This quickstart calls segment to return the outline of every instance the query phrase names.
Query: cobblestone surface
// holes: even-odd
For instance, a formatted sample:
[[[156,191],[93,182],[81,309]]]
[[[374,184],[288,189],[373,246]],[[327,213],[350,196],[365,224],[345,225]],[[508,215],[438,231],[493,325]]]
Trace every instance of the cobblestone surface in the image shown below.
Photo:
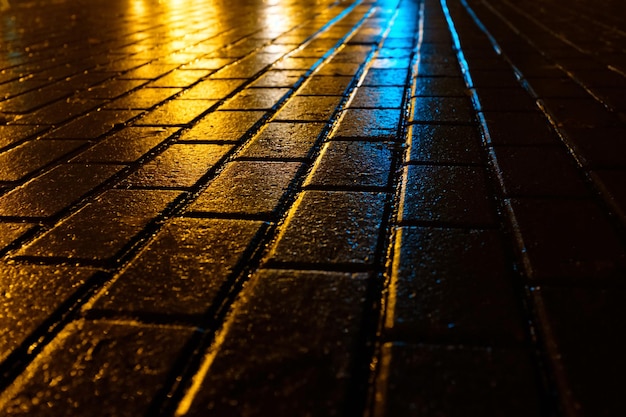
[[[507,0],[223,0],[190,2],[133,0],[3,0],[0,11],[0,415],[49,416],[447,416],[610,417],[626,414],[619,382],[626,373],[620,330],[626,271],[626,8],[621,0],[550,0],[518,2]]]

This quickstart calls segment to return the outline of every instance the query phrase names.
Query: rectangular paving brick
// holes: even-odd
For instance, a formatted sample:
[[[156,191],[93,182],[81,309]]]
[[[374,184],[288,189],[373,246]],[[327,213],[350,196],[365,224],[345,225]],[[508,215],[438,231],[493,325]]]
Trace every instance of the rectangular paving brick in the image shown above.
[[[4,152],[0,153],[0,181],[17,181],[29,175],[87,143],[86,141],[64,140],[35,140],[33,141],[28,141],[16,147]]]
[[[440,122],[463,123],[473,123],[475,120],[474,110],[469,99],[465,97],[416,97],[411,100],[413,111],[410,120],[412,122],[432,122],[436,123]]]
[[[175,69],[175,70],[167,74],[148,84],[149,87],[181,87],[183,88],[188,87],[197,82],[211,73],[209,70],[197,69]]]
[[[135,91],[108,104],[104,107],[111,109],[149,109],[161,103],[176,94],[183,90],[179,88],[142,88],[142,89]]]
[[[25,184],[7,193],[0,197],[0,216],[31,218],[41,218],[54,216],[64,209],[75,203],[84,195],[111,178],[124,167],[119,165],[99,165],[65,164],[57,167],[31,180]]]
[[[488,129],[488,133],[486,138],[487,142],[493,145],[535,145],[556,144],[560,142],[559,137],[551,127],[547,118],[543,115],[539,113],[513,112],[483,112],[481,116]]]
[[[334,133],[334,138],[365,138],[387,140],[399,140],[398,132],[401,113],[399,109],[347,109],[342,112],[343,116],[337,129]]]
[[[290,184],[295,178],[298,171],[303,165],[299,162],[244,161],[236,161],[228,164],[191,205],[188,210],[194,212],[270,217],[274,215]]]
[[[537,282],[558,281],[569,283],[577,281],[598,282],[616,280],[621,281],[626,267],[626,251],[604,213],[598,205],[589,200],[549,199],[510,199],[508,203],[508,209],[512,218],[518,249],[524,264],[526,273],[530,279]]]
[[[414,83],[413,96],[422,97],[441,97],[445,96],[462,97],[466,95],[468,91],[462,77],[418,77]]]
[[[483,157],[481,147],[481,139],[477,128],[473,126],[455,125],[421,125],[417,124],[409,126],[410,144],[407,162],[412,163],[462,164],[483,164]]]
[[[189,130],[185,132],[181,135],[180,140],[208,140],[231,141],[237,141],[261,119],[266,113],[262,111],[214,111],[205,116]]]
[[[59,125],[81,115],[94,110],[104,104],[104,100],[97,99],[69,98],[68,99],[55,102],[48,105],[36,111],[23,116],[15,121],[20,124],[33,125],[41,124],[44,125]]]
[[[153,110],[145,116],[140,119],[135,123],[138,125],[184,125],[190,123],[217,103],[217,100],[186,100],[174,99]]]
[[[191,187],[212,170],[226,155],[232,149],[232,145],[203,144],[191,143],[177,143],[170,146],[130,175],[121,185],[126,186],[151,187]]]
[[[374,416],[421,416],[425,417],[446,416],[462,417],[467,415],[524,417],[542,415],[541,401],[529,352],[517,349],[497,349],[485,347],[423,345],[411,345],[386,343],[382,348],[381,368],[378,384]]]
[[[503,248],[503,241],[496,231],[403,227],[399,231],[395,245],[392,278],[389,290],[385,327],[388,339],[400,341],[447,343],[521,344],[525,338],[523,321],[514,290],[512,265],[508,263]]]
[[[177,128],[155,127],[140,127],[130,126],[103,139],[93,146],[81,153],[71,161],[74,162],[112,162],[127,163],[135,161],[163,142],[178,130]]]
[[[590,196],[579,172],[577,172],[573,158],[562,147],[548,147],[544,146],[532,147],[528,146],[522,147],[504,147],[496,146],[493,151],[499,167],[498,174],[505,195],[522,197],[537,196],[585,197]]]
[[[286,88],[256,88],[252,89],[244,89],[219,108],[222,110],[269,110],[275,108],[283,99],[289,93],[290,89]]]
[[[210,350],[204,361],[209,370],[196,375],[202,382],[184,410],[184,415],[192,417],[215,413],[219,415],[230,415],[242,412],[252,416],[285,415],[299,415],[318,416],[340,415],[354,407],[348,396],[350,380],[354,372],[355,352],[352,347],[357,344],[366,308],[367,275],[325,272],[262,270],[253,277],[234,307],[234,312],[219,338],[221,342]],[[241,345],[251,343],[251,353],[243,356],[238,353]]]
[[[8,415],[38,416],[48,416],[71,413],[77,415],[103,416],[117,415],[145,415],[155,395],[165,387],[172,368],[176,363],[186,343],[193,335],[193,328],[149,325],[133,323],[99,321],[95,322],[79,321],[69,324],[44,351],[10,387],[0,396],[0,413]]]
[[[46,135],[45,139],[94,139],[110,131],[115,127],[123,125],[131,119],[140,114],[140,111],[134,110],[104,110],[93,112],[81,117]]]
[[[238,155],[239,157],[244,158],[283,159],[298,159],[303,160],[308,159],[314,147],[318,140],[325,125],[324,123],[308,122],[273,122],[265,125],[265,127],[254,137],[250,141]]]
[[[210,309],[216,307],[217,298],[230,288],[228,280],[251,248],[263,227],[263,223],[259,221],[216,219],[183,219],[179,218],[169,222],[130,263],[98,297],[88,309],[118,312],[148,317],[156,315],[161,317],[202,316]]]
[[[202,81],[190,88],[185,90],[184,94],[180,95],[180,99],[209,100],[220,100],[225,98],[235,91],[238,88],[247,80],[243,79],[208,79]]]
[[[114,79],[88,88],[88,89],[79,93],[79,97],[83,98],[100,99],[115,99],[140,87],[147,82],[143,80],[132,80]]]
[[[268,257],[269,262],[304,264],[331,265],[345,265],[356,267],[372,264],[375,260],[384,208],[385,193],[358,192],[305,191],[295,204],[284,225]]]
[[[393,150],[389,143],[353,141],[332,141],[325,144],[313,168],[304,185],[305,187],[326,188],[351,188],[374,187],[383,190],[388,187],[391,176],[391,170],[393,154]]]
[[[616,330],[620,328],[623,309],[623,301],[626,294],[625,289],[565,288],[543,286],[532,293],[539,315],[539,328],[545,338],[552,370],[556,373],[560,400],[562,408],[587,415],[609,416],[624,409],[621,386],[615,383],[626,371],[626,361],[622,353],[626,347],[624,340]]]
[[[328,76],[314,75],[303,85],[302,89],[297,92],[301,95],[336,95],[340,96],[344,95],[347,88],[352,81],[352,76]]]
[[[367,73],[362,84],[364,86],[393,86],[404,87],[407,83],[408,69],[370,69]]]
[[[10,264],[2,262],[0,266],[0,291],[3,295],[0,305],[0,315],[3,324],[0,328],[0,361],[3,361],[44,323],[64,303],[82,286],[88,281],[95,271],[87,268]],[[37,307],[33,308],[34,303]]]
[[[446,224],[460,226],[494,226],[496,221],[495,213],[487,186],[484,168],[456,166],[417,166],[411,165],[405,168],[405,187],[400,208],[401,223],[423,223]]]
[[[9,125],[0,125],[0,149],[5,147],[10,146],[21,141],[25,139],[33,136],[44,130],[44,126],[31,126]]]
[[[349,105],[349,108],[369,108],[388,109],[401,108],[404,96],[405,88],[397,87],[373,87],[361,86],[356,89],[356,92],[352,100]]]
[[[303,121],[328,121],[334,113],[341,101],[341,97],[331,96],[297,96],[290,99],[278,112],[275,116],[276,120]]]
[[[17,252],[17,256],[40,257],[54,257],[95,261],[106,261],[111,259],[126,247],[153,220],[171,203],[181,194],[175,191],[147,190],[117,190],[113,189],[106,192],[96,200],[88,204]],[[94,224],[98,224],[98,233],[94,233]]]

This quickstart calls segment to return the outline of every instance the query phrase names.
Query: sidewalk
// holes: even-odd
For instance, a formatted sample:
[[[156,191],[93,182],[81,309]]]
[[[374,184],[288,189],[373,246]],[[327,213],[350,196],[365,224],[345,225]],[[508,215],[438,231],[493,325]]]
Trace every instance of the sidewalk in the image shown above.
[[[620,317],[624,316],[626,257],[626,7],[620,1],[545,0],[520,4],[506,0],[197,1],[99,0],[10,2],[0,19],[0,416],[527,416],[558,417],[623,415],[621,380],[626,370]]]

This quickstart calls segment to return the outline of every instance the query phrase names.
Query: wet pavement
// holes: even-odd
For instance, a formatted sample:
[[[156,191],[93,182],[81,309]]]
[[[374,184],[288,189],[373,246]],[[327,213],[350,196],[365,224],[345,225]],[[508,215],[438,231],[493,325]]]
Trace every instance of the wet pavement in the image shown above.
[[[0,416],[493,416],[592,417],[624,415],[622,380],[626,372],[622,332],[626,291],[626,11],[622,1],[395,0],[295,1],[8,0],[0,5]]]

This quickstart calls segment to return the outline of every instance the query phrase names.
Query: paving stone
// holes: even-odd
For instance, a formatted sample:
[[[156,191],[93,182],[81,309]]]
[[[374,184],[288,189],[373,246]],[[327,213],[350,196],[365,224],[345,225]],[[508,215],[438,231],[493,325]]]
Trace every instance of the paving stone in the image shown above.
[[[349,109],[343,111],[343,117],[338,128],[334,133],[334,137],[339,138],[368,138],[386,140],[399,140],[398,131],[400,119],[400,113],[399,109]]]
[[[57,167],[31,180],[25,184],[5,194],[0,197],[0,216],[31,218],[41,218],[54,216],[64,209],[75,203],[84,195],[111,178],[124,167],[119,165],[98,165],[66,164]]]
[[[504,147],[496,146],[493,151],[495,155],[499,169],[498,173],[504,192],[506,196],[549,196],[572,197],[588,197],[589,193],[580,175],[576,170],[573,158],[561,147]]]
[[[179,100],[175,99],[165,103],[165,104],[152,111],[138,121],[136,125],[183,125],[188,124],[205,112],[209,110],[213,105],[217,103],[217,100]]]
[[[426,97],[443,97],[447,96],[458,97],[465,97],[468,91],[465,85],[462,77],[419,77],[415,80],[413,96]]]
[[[238,155],[240,158],[254,158],[295,159],[308,159],[325,125],[324,123],[306,122],[273,122],[267,124],[249,143]]]
[[[331,62],[325,64],[318,70],[316,74],[320,76],[331,76],[335,77],[340,76],[345,76],[352,77],[356,75],[360,68],[360,64],[355,63]]]
[[[135,80],[113,79],[94,86],[89,87],[87,90],[80,93],[80,97],[84,98],[99,99],[115,99],[136,89],[147,83],[145,80]]]
[[[426,417],[443,416],[458,417],[470,415],[493,416],[516,416],[521,417],[541,415],[541,403],[529,353],[515,349],[474,348],[461,346],[411,345],[386,343],[382,348],[382,374],[379,378],[377,403],[373,415],[377,417],[390,416],[422,416]]]
[[[3,324],[0,328],[0,361],[3,361],[44,323],[50,320],[50,316],[69,300],[76,291],[85,284],[94,273],[93,269],[59,266],[50,266],[9,264],[2,262],[0,266],[0,292],[2,296],[0,300],[0,316]]]
[[[354,372],[355,354],[353,347],[357,344],[366,308],[367,275],[313,271],[262,270],[253,277],[236,304],[219,344],[211,349],[205,359],[210,371],[196,375],[203,380],[184,415],[201,416],[211,413],[219,415],[243,414],[249,416],[286,415],[330,416],[341,415],[354,406],[349,399],[350,379]],[[243,357],[237,353],[242,343],[254,346],[249,355]]]
[[[19,118],[15,123],[23,124],[59,125],[85,113],[94,110],[105,103],[103,100],[91,99],[86,99],[68,98],[68,99],[55,102],[48,105],[34,112]]]
[[[377,108],[381,109],[385,108],[390,109],[400,109],[403,103],[404,93],[405,89],[397,87],[366,87],[358,87],[355,95],[349,105],[350,108]]]
[[[239,215],[270,217],[274,215],[290,184],[295,178],[298,171],[303,165],[298,162],[244,161],[236,161],[228,164],[224,170],[216,177],[189,208],[190,212],[225,213]]]
[[[282,54],[257,54],[248,56],[241,60],[214,73],[211,77],[216,79],[219,78],[223,79],[244,78],[252,78],[254,77],[279,59]]]
[[[346,90],[352,81],[352,76],[328,76],[314,75],[308,80],[298,92],[301,95],[312,95],[316,96],[321,95],[326,96],[333,95],[337,95],[339,96],[344,95]]]
[[[22,236],[27,232],[33,228],[33,224],[25,223],[8,223],[2,222],[0,225],[0,251],[4,250],[6,247]]]
[[[152,187],[191,187],[214,168],[226,155],[232,149],[232,145],[178,143],[170,146],[156,157],[143,165],[129,176],[121,185],[127,186]]]
[[[89,308],[94,310],[119,312],[128,315],[171,317],[190,316],[201,316],[219,303],[218,297],[223,296],[230,286],[229,279],[252,246],[263,227],[263,223],[258,221],[219,219],[183,219],[179,218],[168,222],[141,252],[114,280],[112,284],[103,290],[96,300]]]
[[[524,342],[525,337],[522,318],[513,285],[512,267],[508,264],[503,248],[503,241],[496,231],[402,227],[395,244],[394,268],[389,293],[385,330],[388,334],[387,338],[399,341],[460,343],[512,344]]]
[[[189,140],[209,140],[232,141],[237,141],[261,119],[266,114],[261,111],[217,111],[209,113],[205,116],[189,130],[185,132],[181,135],[180,140],[184,141]]]
[[[478,97],[480,110],[484,111],[517,112],[536,112],[538,108],[534,98],[520,87],[515,88],[478,88],[476,91]]]
[[[488,128],[487,142],[493,145],[531,145],[556,144],[560,142],[559,137],[551,127],[548,120],[545,116],[538,113],[512,112],[486,112],[481,114]]]
[[[418,76],[421,77],[425,76],[428,77],[436,76],[443,77],[453,77],[461,75],[461,71],[457,62],[425,61],[420,62],[418,69]],[[408,62],[406,66],[408,67]]]
[[[533,296],[538,308],[540,327],[548,346],[548,352],[552,370],[557,374],[557,381],[562,407],[566,411],[597,416],[610,416],[623,410],[622,391],[614,381],[618,380],[626,370],[626,362],[622,353],[626,347],[624,341],[615,330],[621,327],[621,318],[623,314],[623,302],[626,292],[622,289],[562,288],[543,286],[534,291]]]
[[[626,167],[626,141],[624,141],[625,132],[623,128],[618,127],[612,128],[604,128],[600,127],[588,128],[577,128],[567,127],[563,131],[567,138],[567,144],[574,148],[576,154],[587,166],[595,168],[619,168]]]
[[[588,96],[588,93],[579,85],[570,79],[565,77],[557,79],[552,77],[548,78],[542,78],[534,77],[526,79],[535,95],[539,98],[583,98]]]
[[[416,125],[409,126],[409,134],[411,139],[408,158],[408,163],[428,163],[451,164],[479,164],[483,162],[480,139],[477,128],[472,126],[428,125]]]
[[[332,141],[325,145],[311,173],[305,182],[305,187],[334,187],[345,188],[374,187],[382,189],[388,187],[391,175],[392,151],[390,144],[378,142]]]
[[[142,89],[135,91],[108,104],[104,107],[111,109],[149,109],[163,102],[183,90],[179,88],[142,88]]]
[[[618,126],[620,123],[616,115],[610,112],[602,105],[592,98],[576,99],[578,98],[543,98],[539,102],[555,120],[561,126],[580,128],[590,128]]]
[[[178,130],[177,128],[155,127],[136,127],[132,126],[126,128],[107,137],[85,151],[80,153],[72,162],[112,162],[127,163],[136,161],[164,141]]]
[[[279,87],[290,88],[300,80],[304,75],[307,72],[303,70],[272,70],[265,73],[250,85],[250,87],[256,88]]]
[[[209,75],[212,71],[200,69],[175,69],[175,70],[167,74],[148,84],[151,87],[188,87]]]
[[[416,97],[411,100],[413,109],[413,113],[410,119],[411,122],[434,122],[473,123],[475,120],[474,110],[469,99],[464,97]]]
[[[247,80],[241,79],[208,79],[202,81],[190,88],[185,90],[183,94],[178,98],[182,99],[203,100],[220,100],[227,97],[243,84]]]
[[[334,113],[341,101],[341,97],[331,96],[297,96],[290,99],[285,105],[275,116],[276,120],[305,121],[328,121]]]
[[[36,135],[45,129],[41,126],[30,126],[8,125],[0,125],[0,149],[5,147],[10,146],[32,136]]]
[[[103,110],[89,113],[53,131],[45,136],[46,139],[94,139],[110,131],[116,127],[123,126],[131,119],[139,115],[141,111],[133,110]]]
[[[275,70],[308,70],[316,64],[318,60],[317,58],[288,57],[286,57],[275,63],[272,67]]]
[[[594,181],[597,185],[604,198],[610,205],[613,210],[619,217],[623,223],[626,223],[626,191],[624,185],[626,182],[626,171],[622,169],[623,170],[601,170],[593,171],[591,175]]]
[[[98,261],[106,261],[112,258],[126,248],[131,240],[144,230],[146,226],[181,194],[175,191],[147,190],[109,190],[93,202],[88,204],[17,252],[17,256],[40,257],[52,257]],[[93,225],[98,223],[98,233],[93,232]]]
[[[28,141],[16,147],[4,152],[0,153],[0,181],[17,181],[27,176],[87,143],[86,141],[63,140],[35,140],[33,141]]]
[[[602,210],[595,203],[585,200],[513,199],[508,202],[518,246],[527,276],[535,282],[557,282],[562,281],[568,283],[579,281],[592,282],[602,282],[621,279],[626,268],[626,252]]]
[[[524,91],[510,66],[505,65],[503,69],[491,69],[475,71],[471,73],[472,87],[477,89],[479,97],[481,98],[481,105],[494,107],[494,111],[502,110],[511,111],[530,109],[535,111],[536,107],[533,99],[530,104],[526,97],[529,94]],[[504,104],[504,109],[499,108],[497,104]],[[497,99],[498,94],[502,96],[502,99]]]
[[[477,225],[488,226],[495,224],[495,215],[490,198],[490,194],[487,188],[484,168],[456,166],[421,166],[411,165],[405,168],[405,186],[400,211],[402,223],[430,223],[434,225],[441,224],[472,227]]]
[[[221,110],[269,110],[275,108],[284,98],[291,89],[285,88],[255,88],[253,89],[246,89],[237,94],[230,100],[220,107]]]
[[[369,69],[362,83],[363,86],[395,86],[404,87],[407,82],[408,69],[375,69]]]
[[[359,192],[305,191],[299,198],[284,224],[277,240],[268,257],[270,262],[322,265],[326,264],[345,265],[355,267],[372,264],[375,260],[384,208],[385,194],[381,193]]]
[[[136,323],[91,322],[79,321],[67,326],[14,384],[7,389],[0,398],[0,412],[12,415],[56,416],[60,414],[102,416],[133,416],[146,414],[154,396],[165,387],[171,370],[193,332],[191,328],[144,325]]]
[[[66,98],[71,94],[54,84],[36,90],[32,90],[23,94],[16,96],[0,102],[0,112],[24,114],[30,112],[55,101]]]
[[[179,65],[171,63],[165,63],[151,62],[147,64],[127,72],[123,74],[119,77],[120,79],[143,80],[153,80],[173,70],[179,66]],[[140,58],[140,56],[136,54],[133,58]]]

